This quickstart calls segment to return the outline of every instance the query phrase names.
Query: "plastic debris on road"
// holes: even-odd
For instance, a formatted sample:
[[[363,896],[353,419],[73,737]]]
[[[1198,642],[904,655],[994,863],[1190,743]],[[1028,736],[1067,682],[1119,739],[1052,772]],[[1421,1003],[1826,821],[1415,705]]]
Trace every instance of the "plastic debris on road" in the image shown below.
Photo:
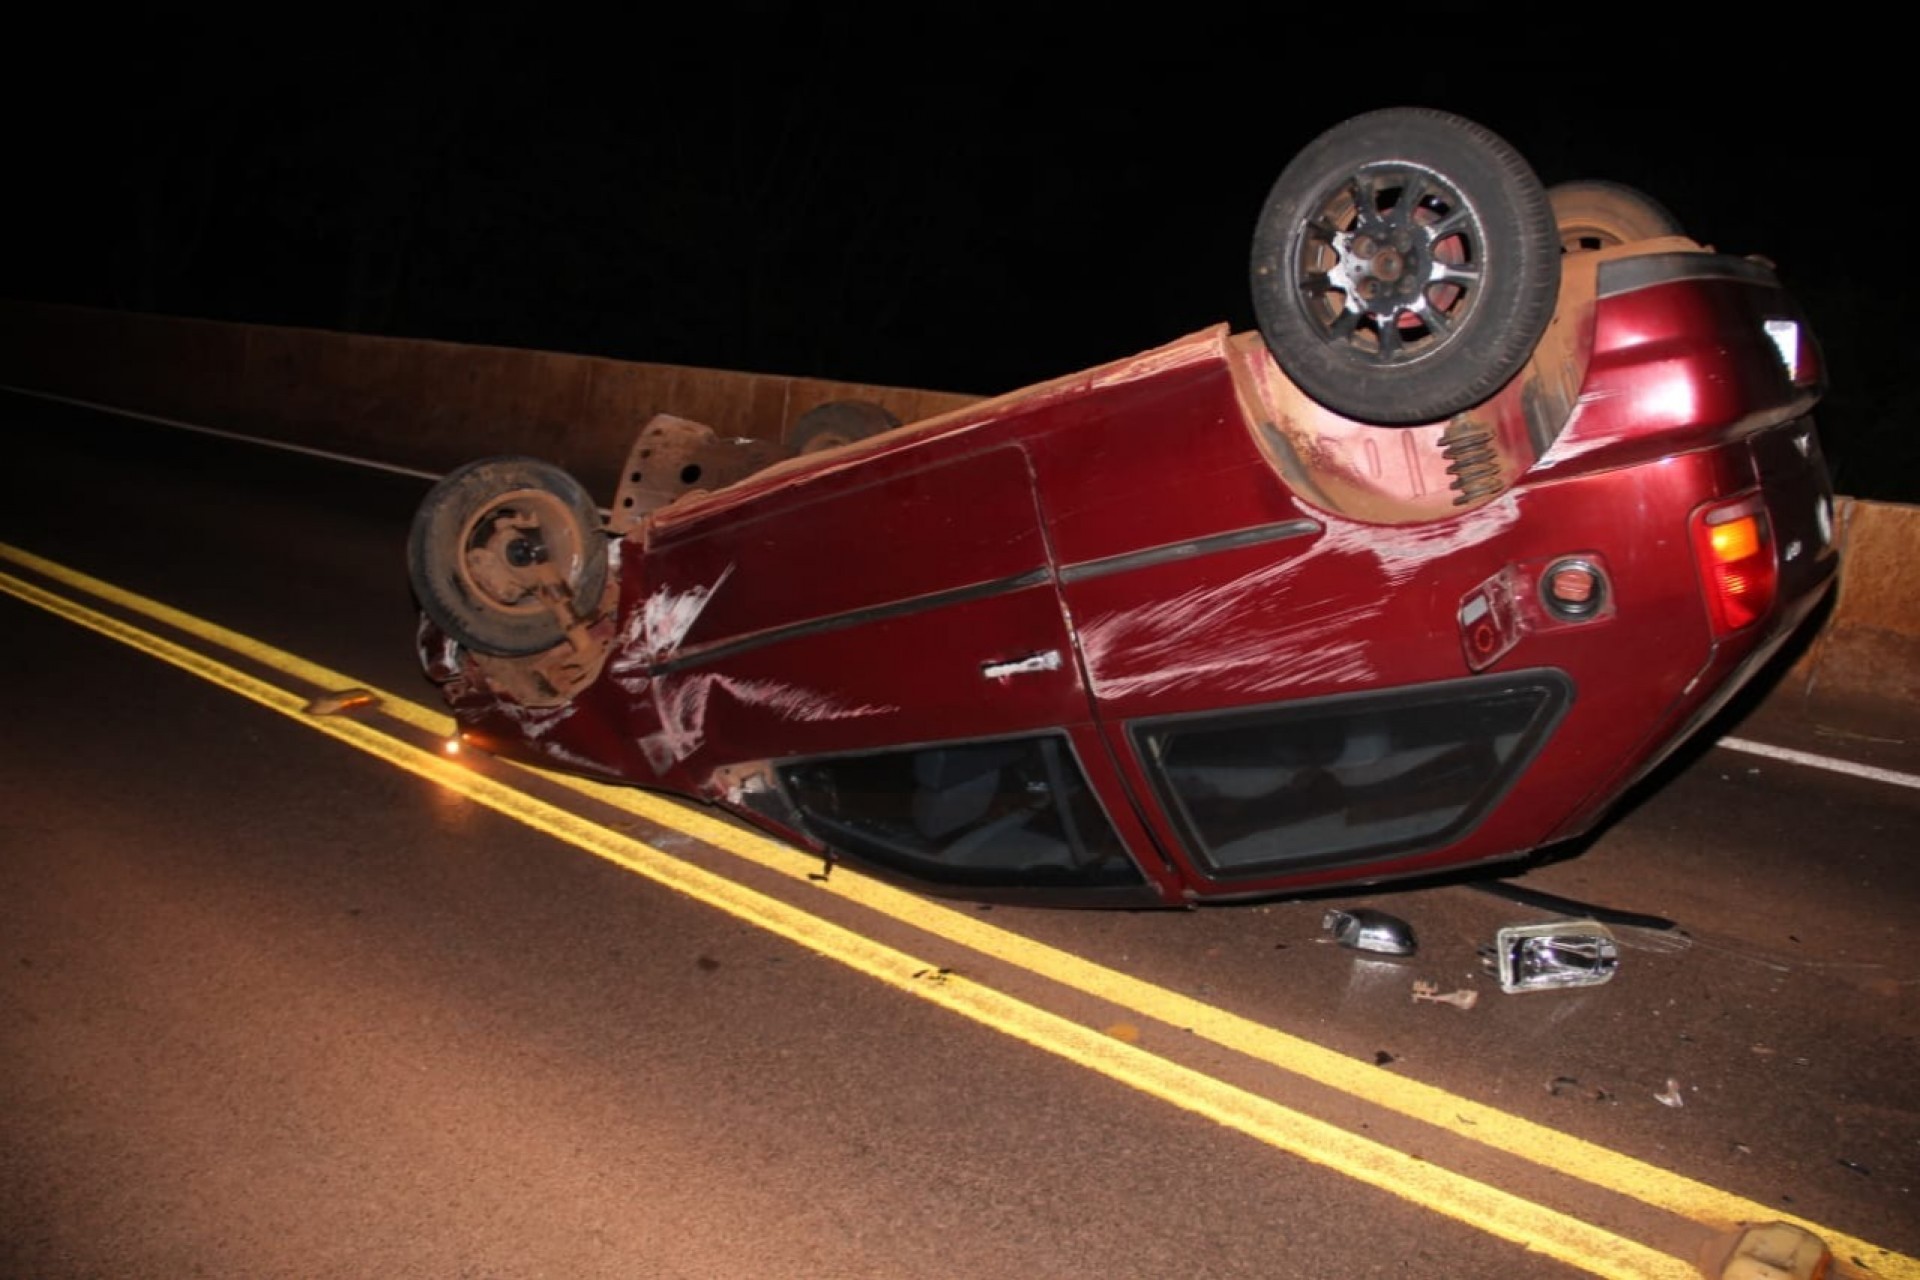
[[[1463,989],[1445,993],[1439,991],[1437,984],[1423,980],[1414,982],[1412,989],[1412,1001],[1451,1005],[1462,1010],[1472,1009],[1477,1003],[1478,991],[1471,989]]]
[[[1701,1260],[1702,1273],[1710,1280],[1822,1280],[1829,1275],[1833,1255],[1819,1236],[1785,1221],[1747,1226],[1708,1245]]]
[[[307,714],[318,716],[334,715],[358,708],[378,705],[379,699],[375,694],[364,688],[355,687],[323,694],[309,702],[304,709]]]

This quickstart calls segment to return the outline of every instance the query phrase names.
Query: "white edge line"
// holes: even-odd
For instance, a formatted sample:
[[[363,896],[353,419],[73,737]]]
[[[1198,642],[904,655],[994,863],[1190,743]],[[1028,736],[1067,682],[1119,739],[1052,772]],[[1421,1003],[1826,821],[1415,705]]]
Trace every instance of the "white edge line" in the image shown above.
[[[209,436],[362,467],[383,472],[434,481],[441,479],[441,473],[391,464],[359,456],[334,452],[268,438],[236,433],[105,404],[1,383],[0,390]]]
[[[1920,776],[1771,745],[1737,737],[1724,737],[1717,740],[1716,746],[1790,763],[1863,778],[1882,783],[1920,790]]]

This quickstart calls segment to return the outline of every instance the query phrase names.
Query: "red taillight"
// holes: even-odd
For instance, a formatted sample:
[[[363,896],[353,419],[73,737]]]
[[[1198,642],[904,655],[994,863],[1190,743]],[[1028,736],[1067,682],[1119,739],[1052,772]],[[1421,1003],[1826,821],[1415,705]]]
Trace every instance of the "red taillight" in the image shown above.
[[[1776,595],[1778,572],[1769,522],[1758,494],[1700,509],[1693,517],[1693,540],[1716,636],[1726,635],[1750,625],[1770,610]]]

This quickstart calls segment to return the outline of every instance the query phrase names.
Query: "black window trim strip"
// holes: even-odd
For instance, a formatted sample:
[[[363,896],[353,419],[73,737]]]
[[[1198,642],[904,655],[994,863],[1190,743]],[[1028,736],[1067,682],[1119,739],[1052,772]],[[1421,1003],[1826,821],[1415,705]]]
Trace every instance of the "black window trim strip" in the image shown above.
[[[1157,546],[1066,566],[1061,573],[1062,583],[1076,582],[1120,572],[1276,541],[1316,534],[1324,528],[1318,520],[1302,518]]]
[[[651,674],[670,674],[786,640],[828,632],[1027,589],[1048,583],[1051,577],[1044,567],[1012,576],[809,620],[681,651],[675,656],[650,668]]]
[[[671,674],[782,641],[866,624],[1039,586],[1051,580],[1048,570],[1042,567],[1011,576],[802,622],[684,650],[649,669],[655,675]],[[1105,575],[1319,533],[1325,527],[1317,520],[1302,518],[1158,546],[1067,566],[1060,574],[1062,583],[1083,581]]]
[[[1761,263],[1722,254],[1677,251],[1620,258],[1599,264],[1596,290],[1599,298],[1612,298],[1658,285],[1691,280],[1727,279],[1752,284],[1778,286],[1778,279],[1774,272]]]

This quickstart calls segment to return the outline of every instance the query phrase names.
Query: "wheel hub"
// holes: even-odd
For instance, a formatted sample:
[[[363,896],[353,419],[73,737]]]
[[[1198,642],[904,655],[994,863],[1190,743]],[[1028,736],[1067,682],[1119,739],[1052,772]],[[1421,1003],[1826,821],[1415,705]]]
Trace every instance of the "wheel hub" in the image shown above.
[[[504,495],[474,520],[467,534],[461,565],[465,579],[476,597],[488,601],[492,607],[511,612],[540,612],[548,607],[544,597],[555,592],[566,595],[567,577],[562,568],[572,564],[577,550],[569,539],[564,510],[544,494],[522,491]]]
[[[516,568],[526,568],[544,562],[547,558],[544,545],[527,537],[516,537],[505,545],[503,554],[508,563]]]
[[[1432,254],[1424,236],[1416,235],[1410,227],[1381,225],[1376,219],[1366,219],[1357,230],[1334,239],[1339,261],[1328,276],[1348,293],[1349,308],[1381,320],[1424,308],[1423,289],[1431,274]]]

